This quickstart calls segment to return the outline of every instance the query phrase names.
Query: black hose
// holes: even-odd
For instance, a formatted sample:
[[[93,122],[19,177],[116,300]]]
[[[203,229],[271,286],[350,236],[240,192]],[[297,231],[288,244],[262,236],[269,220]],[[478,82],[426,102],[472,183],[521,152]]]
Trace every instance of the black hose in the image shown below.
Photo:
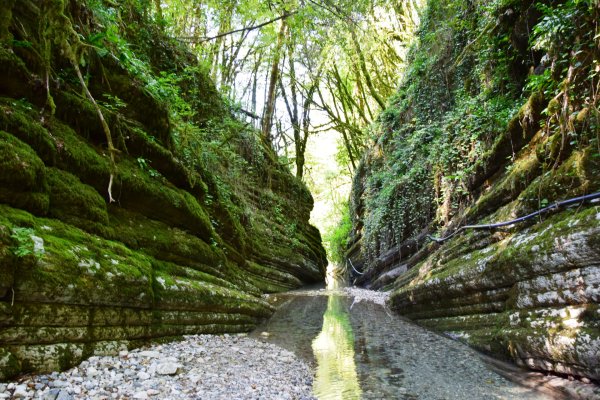
[[[512,220],[490,224],[480,225],[466,225],[461,227],[449,235],[442,238],[436,238],[430,235],[427,236],[429,239],[438,243],[442,243],[453,237],[464,230],[471,229],[492,229],[514,224],[522,222],[542,214],[559,209],[559,208],[581,203],[589,202],[595,200],[600,199],[600,192],[582,196],[581,196],[558,202],[522,217]]]

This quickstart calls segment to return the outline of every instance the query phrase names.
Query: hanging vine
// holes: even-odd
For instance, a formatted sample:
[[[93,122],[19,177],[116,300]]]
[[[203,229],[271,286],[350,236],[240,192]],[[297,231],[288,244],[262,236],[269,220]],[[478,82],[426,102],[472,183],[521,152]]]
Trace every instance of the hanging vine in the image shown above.
[[[43,3],[41,16],[42,31],[42,53],[45,70],[45,82],[47,97],[47,104],[50,109],[50,113],[54,114],[56,107],[50,92],[50,61],[54,45],[60,50],[60,54],[68,60],[75,71],[82,89],[96,111],[106,137],[110,161],[110,176],[107,190],[110,203],[115,201],[112,195],[112,187],[115,175],[117,171],[115,156],[118,151],[114,146],[110,129],[98,104],[89,90],[79,66],[80,60],[84,58],[85,44],[81,42],[80,36],[74,29],[69,18],[65,13],[66,4],[67,0],[48,0]]]

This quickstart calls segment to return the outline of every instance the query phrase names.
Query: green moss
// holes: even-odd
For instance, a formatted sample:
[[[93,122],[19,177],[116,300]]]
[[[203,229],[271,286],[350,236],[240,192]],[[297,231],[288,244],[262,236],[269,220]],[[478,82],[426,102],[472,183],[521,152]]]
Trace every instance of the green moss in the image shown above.
[[[412,281],[397,281],[396,290],[392,293],[391,300],[395,308],[406,307],[402,313],[411,313],[414,302],[421,303],[426,309],[428,304],[435,309],[435,302],[442,299],[463,298],[472,293],[509,287],[520,281],[531,279],[536,276],[568,270],[573,266],[560,260],[567,256],[566,251],[558,252],[556,246],[556,238],[568,238],[570,234],[583,233],[584,242],[577,244],[588,249],[594,249],[594,241],[598,236],[593,229],[597,226],[597,208],[589,207],[579,211],[567,211],[554,215],[530,228],[526,232],[518,233],[483,249],[473,251],[460,257],[451,258],[445,262],[439,262],[445,250],[444,247],[414,268],[418,273]],[[509,298],[505,305],[512,304]]]
[[[9,30],[12,20],[12,8],[14,4],[15,0],[7,0],[7,1],[0,10],[0,42],[10,42],[12,36]]]
[[[580,151],[574,151],[567,160],[564,161],[557,170],[550,170],[538,178],[519,195],[519,202],[514,213],[518,215],[522,215],[557,201],[582,195],[587,193],[594,192],[600,189],[600,180],[598,173],[600,170],[600,159],[592,157],[595,150],[591,147],[587,147]]]
[[[4,130],[26,143],[37,152],[38,156],[49,166],[54,165],[56,161],[57,148],[56,143],[48,130],[39,123],[39,111],[25,100],[16,100],[12,98],[0,97],[0,129]]]
[[[245,278],[250,280],[252,284],[266,293],[274,293],[281,292],[296,288],[301,287],[302,283],[299,279],[292,275],[278,270],[279,269],[273,267],[269,268],[248,260],[244,265]]]
[[[87,98],[77,94],[66,91],[60,91],[54,95],[56,103],[56,116],[74,130],[78,135],[92,143],[96,144],[105,143],[106,137],[101,124],[95,107]],[[106,113],[105,117],[109,126],[114,126],[115,122],[112,118],[112,114]]]
[[[271,309],[265,301],[237,290],[225,288],[214,284],[185,277],[175,277],[171,275],[169,266],[162,264],[155,271],[154,285],[156,296],[156,304],[159,309],[171,309],[205,311],[230,312],[246,314],[262,317],[271,315]]]
[[[541,166],[535,154],[530,154],[518,159],[501,179],[500,181],[496,183],[485,193],[480,197],[472,208],[467,213],[467,219],[473,220],[491,212],[515,199],[542,171]]]
[[[13,244],[11,238],[11,229],[0,222],[0,298],[3,298],[7,295],[13,284],[14,276],[14,255],[11,249]],[[2,325],[1,318],[0,319],[0,325]]]
[[[57,158],[56,167],[69,172],[78,177],[82,182],[95,188],[98,193],[106,193],[110,175],[110,162],[108,156],[100,152],[87,141],[77,135],[73,129],[56,119],[51,119],[48,125],[48,129],[56,140],[58,157]]]
[[[47,168],[47,178],[50,191],[50,207],[49,216],[73,225],[90,232],[94,232],[106,235],[109,221],[106,204],[104,200],[94,188],[84,184],[75,176],[67,172],[54,168]]]
[[[25,209],[39,215],[45,215],[48,210],[49,202],[44,163],[28,145],[6,132],[0,131],[0,189],[0,202],[6,203],[16,207]]]
[[[21,372],[21,367],[20,363],[16,357],[8,350],[6,348],[0,347],[0,382],[7,380],[15,376]]]
[[[153,263],[155,269],[168,273],[172,277],[178,277],[205,282],[215,285],[234,290],[240,290],[237,286],[231,282],[205,272],[199,271],[191,267],[178,265],[173,263],[155,260]],[[227,277],[227,273],[223,275]]]
[[[211,242],[214,232],[209,218],[206,212],[194,197],[186,191],[172,187],[168,182],[152,177],[131,162],[123,160],[117,167],[119,173],[115,183],[114,191],[119,194],[119,202],[126,208],[133,209],[145,215],[166,223],[170,225],[188,230],[207,242]]]
[[[131,248],[141,250],[157,259],[185,265],[221,277],[226,276],[226,271],[221,272],[219,267],[225,263],[225,256],[222,251],[215,246],[211,246],[204,241],[186,231],[146,217],[140,214],[118,207],[111,207],[110,219],[111,225],[115,227],[112,239],[121,241]]]
[[[15,298],[18,302],[25,298],[29,301],[106,305],[128,305],[142,307],[151,307],[153,295],[151,286],[152,268],[149,258],[141,253],[132,251],[120,243],[106,240],[52,219],[36,218],[29,220],[35,235],[43,240],[44,250],[40,260],[32,264],[20,264],[16,266],[19,272],[15,277]],[[1,206],[3,211],[0,224],[8,227],[23,226],[23,212]],[[56,287],[61,287],[62,291],[57,291]]]
[[[16,99],[32,99],[34,96],[28,83],[31,81],[31,74],[28,70],[24,62],[18,57],[11,48],[0,42],[0,71],[4,71],[0,77],[0,86],[3,96],[10,96]],[[3,12],[5,9],[3,6],[2,8]]]

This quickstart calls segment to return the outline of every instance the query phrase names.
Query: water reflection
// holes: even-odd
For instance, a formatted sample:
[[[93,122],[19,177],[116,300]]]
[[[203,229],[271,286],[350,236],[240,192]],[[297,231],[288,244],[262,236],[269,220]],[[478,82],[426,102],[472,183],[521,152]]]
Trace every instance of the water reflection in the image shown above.
[[[346,298],[332,293],[328,295],[327,308],[323,316],[322,330],[312,343],[313,354],[317,364],[317,370],[313,386],[314,395],[321,399],[331,400],[336,399],[360,399],[362,392],[358,380],[358,376],[355,361],[354,343],[355,339],[351,324]],[[326,281],[328,290],[334,290],[346,286],[346,271],[342,268],[336,268],[330,265],[327,271]]]
[[[323,325],[321,333],[313,340],[312,346],[317,365],[317,371],[313,386],[315,396],[321,399],[361,399],[361,392],[354,357],[354,338],[346,303],[343,297],[331,294],[328,299],[327,308],[323,318]]]

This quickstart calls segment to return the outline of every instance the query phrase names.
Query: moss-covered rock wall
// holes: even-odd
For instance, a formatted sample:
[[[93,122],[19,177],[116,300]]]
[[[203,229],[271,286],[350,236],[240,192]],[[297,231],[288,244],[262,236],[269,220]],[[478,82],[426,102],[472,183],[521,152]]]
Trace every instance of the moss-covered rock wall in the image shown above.
[[[600,380],[600,304],[600,208],[597,202],[559,210],[502,229],[466,231],[439,245],[427,239],[427,235],[444,236],[466,224],[481,224],[510,220],[564,199],[600,191],[600,140],[599,81],[600,37],[597,24],[600,10],[597,0],[540,2],[531,0],[476,1],[428,1],[422,13],[422,21],[403,84],[378,122],[379,136],[363,160],[355,178],[351,202],[353,226],[348,257],[365,275],[355,277],[360,285],[392,290],[391,307],[421,324],[464,340],[476,347],[534,369]]]
[[[123,2],[62,0],[39,2],[25,0],[3,4],[0,17],[0,347],[0,380],[31,371],[46,371],[70,367],[93,354],[111,353],[152,340],[173,338],[186,334],[248,331],[274,310],[261,297],[262,293],[283,291],[323,279],[326,260],[318,230],[307,223],[313,202],[309,191],[281,165],[271,148],[260,141],[254,131],[236,119],[196,60],[152,23],[146,3],[133,0]],[[107,121],[108,134],[100,119]]]

